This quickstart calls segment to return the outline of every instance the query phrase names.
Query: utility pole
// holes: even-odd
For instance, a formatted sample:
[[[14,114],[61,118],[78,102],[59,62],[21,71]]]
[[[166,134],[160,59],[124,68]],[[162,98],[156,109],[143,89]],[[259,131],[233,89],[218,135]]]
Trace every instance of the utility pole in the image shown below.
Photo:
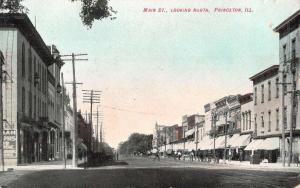
[[[81,83],[76,83],[75,68],[75,61],[86,61],[89,59],[76,59],[76,57],[81,56],[85,56],[88,54],[75,54],[73,53],[69,55],[59,55],[62,57],[71,57],[71,59],[63,59],[63,61],[72,61],[73,75],[73,83],[72,81],[73,89],[73,118],[74,124],[72,146],[72,151],[73,149],[72,156],[72,163],[73,167],[77,167],[78,163],[77,148],[77,135],[78,131],[77,126],[77,99],[76,88],[76,84],[80,84]]]
[[[214,145],[213,149],[214,163],[216,163],[216,148],[215,150],[216,142],[216,125],[215,124],[216,120],[215,113],[212,113],[212,123],[213,137],[214,141],[213,139],[214,143],[213,141],[213,147]]]
[[[99,138],[98,140],[99,135],[98,137],[99,134],[99,130],[98,129],[99,123],[98,125],[99,121],[99,116],[98,105],[97,107],[97,114],[96,129],[96,152],[98,152],[98,146]]]
[[[225,122],[224,133],[225,137],[224,152],[224,163],[226,163],[226,159],[227,145],[227,132],[228,128],[226,127],[228,127],[227,122],[228,124],[227,117],[227,113],[226,111],[224,115],[225,117]]]
[[[3,80],[2,67],[4,64],[4,58],[2,53],[0,50],[0,150],[1,148],[0,158],[2,169],[3,172],[4,170],[4,164],[5,166],[4,159],[4,136],[3,131],[4,133],[3,120],[3,109],[2,92],[2,86]]]
[[[62,138],[63,144],[62,142],[63,150],[63,158],[64,168],[66,168],[66,156],[65,141],[65,106],[64,101],[65,93],[64,80],[63,73],[61,73],[62,87],[62,102],[61,100],[62,104]]]
[[[281,102],[282,110],[282,166],[285,167],[285,120],[286,116],[285,111],[285,84],[286,84],[284,80],[284,74],[285,74],[283,70],[282,73],[282,104]]]
[[[89,122],[91,127],[90,132],[90,145],[89,150],[90,152],[93,151],[94,147],[94,144],[92,143],[93,123],[92,125],[93,109],[93,104],[100,103],[100,98],[101,94],[99,94],[103,91],[95,90],[82,90],[83,92],[83,103],[89,103],[90,105],[90,122]]]

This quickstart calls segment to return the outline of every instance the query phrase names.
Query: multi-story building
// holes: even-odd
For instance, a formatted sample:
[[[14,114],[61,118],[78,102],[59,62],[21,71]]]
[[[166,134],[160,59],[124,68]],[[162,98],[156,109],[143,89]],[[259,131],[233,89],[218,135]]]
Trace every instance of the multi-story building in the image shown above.
[[[49,160],[59,159],[62,158],[62,153],[63,155],[62,148],[62,135],[61,137],[62,129],[62,98],[60,80],[60,74],[61,68],[63,64],[62,60],[59,57],[59,52],[55,45],[54,47],[54,45],[48,47],[50,50],[55,60],[49,67],[48,65],[48,123],[51,128],[50,131],[50,136],[49,143],[50,141],[49,150]]]
[[[285,119],[286,124],[286,131],[290,132],[292,126],[293,133],[293,137],[291,142],[290,133],[287,134],[288,139],[286,143],[288,144],[285,148],[289,148],[289,143],[292,142],[292,154],[300,153],[300,115],[299,111],[300,107],[299,102],[300,78],[300,44],[299,46],[300,36],[299,34],[300,30],[300,10],[299,10],[289,17],[276,27],[274,30],[279,33],[279,69],[281,72],[281,82],[289,82],[293,84],[283,85],[283,89],[286,94],[284,96],[284,107],[285,105],[287,115]],[[281,104],[283,102],[281,99]]]
[[[28,163],[43,160],[48,160],[48,134],[49,126],[47,122],[48,118],[47,111],[47,100],[48,90],[47,67],[53,62],[53,58],[49,50],[27,16],[23,14],[0,14],[0,41],[7,41],[5,42],[0,42],[0,48],[5,54],[6,63],[4,67],[10,78],[4,84],[3,98],[4,100],[4,114],[5,123],[4,127],[5,151],[5,156],[6,164],[13,164]]]
[[[67,156],[71,156],[72,154],[72,142],[74,125],[73,110],[71,106],[70,105],[70,99],[69,95],[65,95],[64,97],[65,113],[64,115],[65,119],[65,143]]]
[[[79,148],[79,156],[85,153],[90,147],[91,149],[92,133],[92,129],[90,124],[85,121],[80,111],[77,113],[78,127],[78,136],[77,140]]]
[[[264,152],[259,152],[261,159],[267,158],[271,162],[276,162],[278,157],[280,156],[280,147],[282,124],[282,116],[286,121],[287,115],[287,108],[282,109],[281,102],[281,98],[282,94],[280,88],[280,84],[279,65],[274,65],[258,73],[250,78],[253,83],[253,101],[254,107],[253,106],[254,123],[254,139],[257,139],[251,142],[258,144],[250,144],[246,148],[246,150],[252,150],[252,154],[255,151],[266,151]],[[258,140],[262,142],[258,143]]]

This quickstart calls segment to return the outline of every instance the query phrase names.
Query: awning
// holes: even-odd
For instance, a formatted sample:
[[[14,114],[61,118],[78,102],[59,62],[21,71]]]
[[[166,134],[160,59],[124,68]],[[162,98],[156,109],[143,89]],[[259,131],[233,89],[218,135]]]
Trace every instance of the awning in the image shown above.
[[[246,135],[241,135],[232,143],[231,147],[233,148],[247,146],[250,142],[251,135],[249,134],[244,134]]]
[[[225,118],[221,117],[217,122],[216,120],[216,126],[219,126],[227,124],[226,123]],[[228,123],[228,122],[227,121],[227,123]]]
[[[185,137],[186,137],[190,136],[194,134],[194,129],[191,129],[185,132]]]
[[[249,151],[253,150],[257,150],[258,147],[263,143],[263,139],[255,139],[257,140],[252,140],[247,146],[244,150],[249,150]]]
[[[175,143],[177,144],[173,144],[173,150],[175,150],[175,151],[183,149],[183,143]]]
[[[220,149],[225,147],[225,136],[220,136],[216,138],[215,147],[215,149]]]
[[[200,150],[208,150],[211,146],[212,144],[213,146],[213,139],[209,138],[209,136],[205,136],[203,139],[203,140],[200,141],[198,147]]]
[[[195,150],[196,144],[195,145],[194,141],[188,141],[190,142],[186,142],[185,145],[185,149],[189,151]]]
[[[279,137],[273,137],[271,138],[266,138],[261,145],[258,146],[258,149],[263,150],[272,150],[279,149],[280,145],[280,141]]]
[[[173,149],[172,145],[171,144],[167,144],[166,147],[167,150],[172,149]]]
[[[228,139],[227,146],[229,147],[233,147],[234,144],[235,146],[235,144],[238,140],[240,136],[239,134],[234,134],[233,136]]]

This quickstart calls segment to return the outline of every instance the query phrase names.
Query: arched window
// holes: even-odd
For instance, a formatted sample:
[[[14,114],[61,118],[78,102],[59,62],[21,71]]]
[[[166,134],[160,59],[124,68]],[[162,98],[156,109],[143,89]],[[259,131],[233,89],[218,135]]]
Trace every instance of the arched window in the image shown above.
[[[31,47],[29,47],[28,50],[28,81],[31,82],[32,78],[32,58]]]
[[[23,41],[22,46],[22,55],[21,53],[22,57],[22,66],[21,64],[22,72],[22,76],[25,77],[25,45]]]
[[[22,87],[22,112],[25,113],[25,102],[26,98],[25,93],[25,89],[26,88]]]

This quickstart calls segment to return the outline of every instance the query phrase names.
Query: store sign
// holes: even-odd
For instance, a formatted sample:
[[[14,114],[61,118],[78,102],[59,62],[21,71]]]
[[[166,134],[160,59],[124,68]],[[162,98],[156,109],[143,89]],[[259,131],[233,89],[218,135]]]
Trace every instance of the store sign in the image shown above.
[[[16,131],[14,130],[4,130],[4,135],[3,133],[4,138],[3,142],[4,146],[4,154],[5,158],[15,158],[16,156]]]

